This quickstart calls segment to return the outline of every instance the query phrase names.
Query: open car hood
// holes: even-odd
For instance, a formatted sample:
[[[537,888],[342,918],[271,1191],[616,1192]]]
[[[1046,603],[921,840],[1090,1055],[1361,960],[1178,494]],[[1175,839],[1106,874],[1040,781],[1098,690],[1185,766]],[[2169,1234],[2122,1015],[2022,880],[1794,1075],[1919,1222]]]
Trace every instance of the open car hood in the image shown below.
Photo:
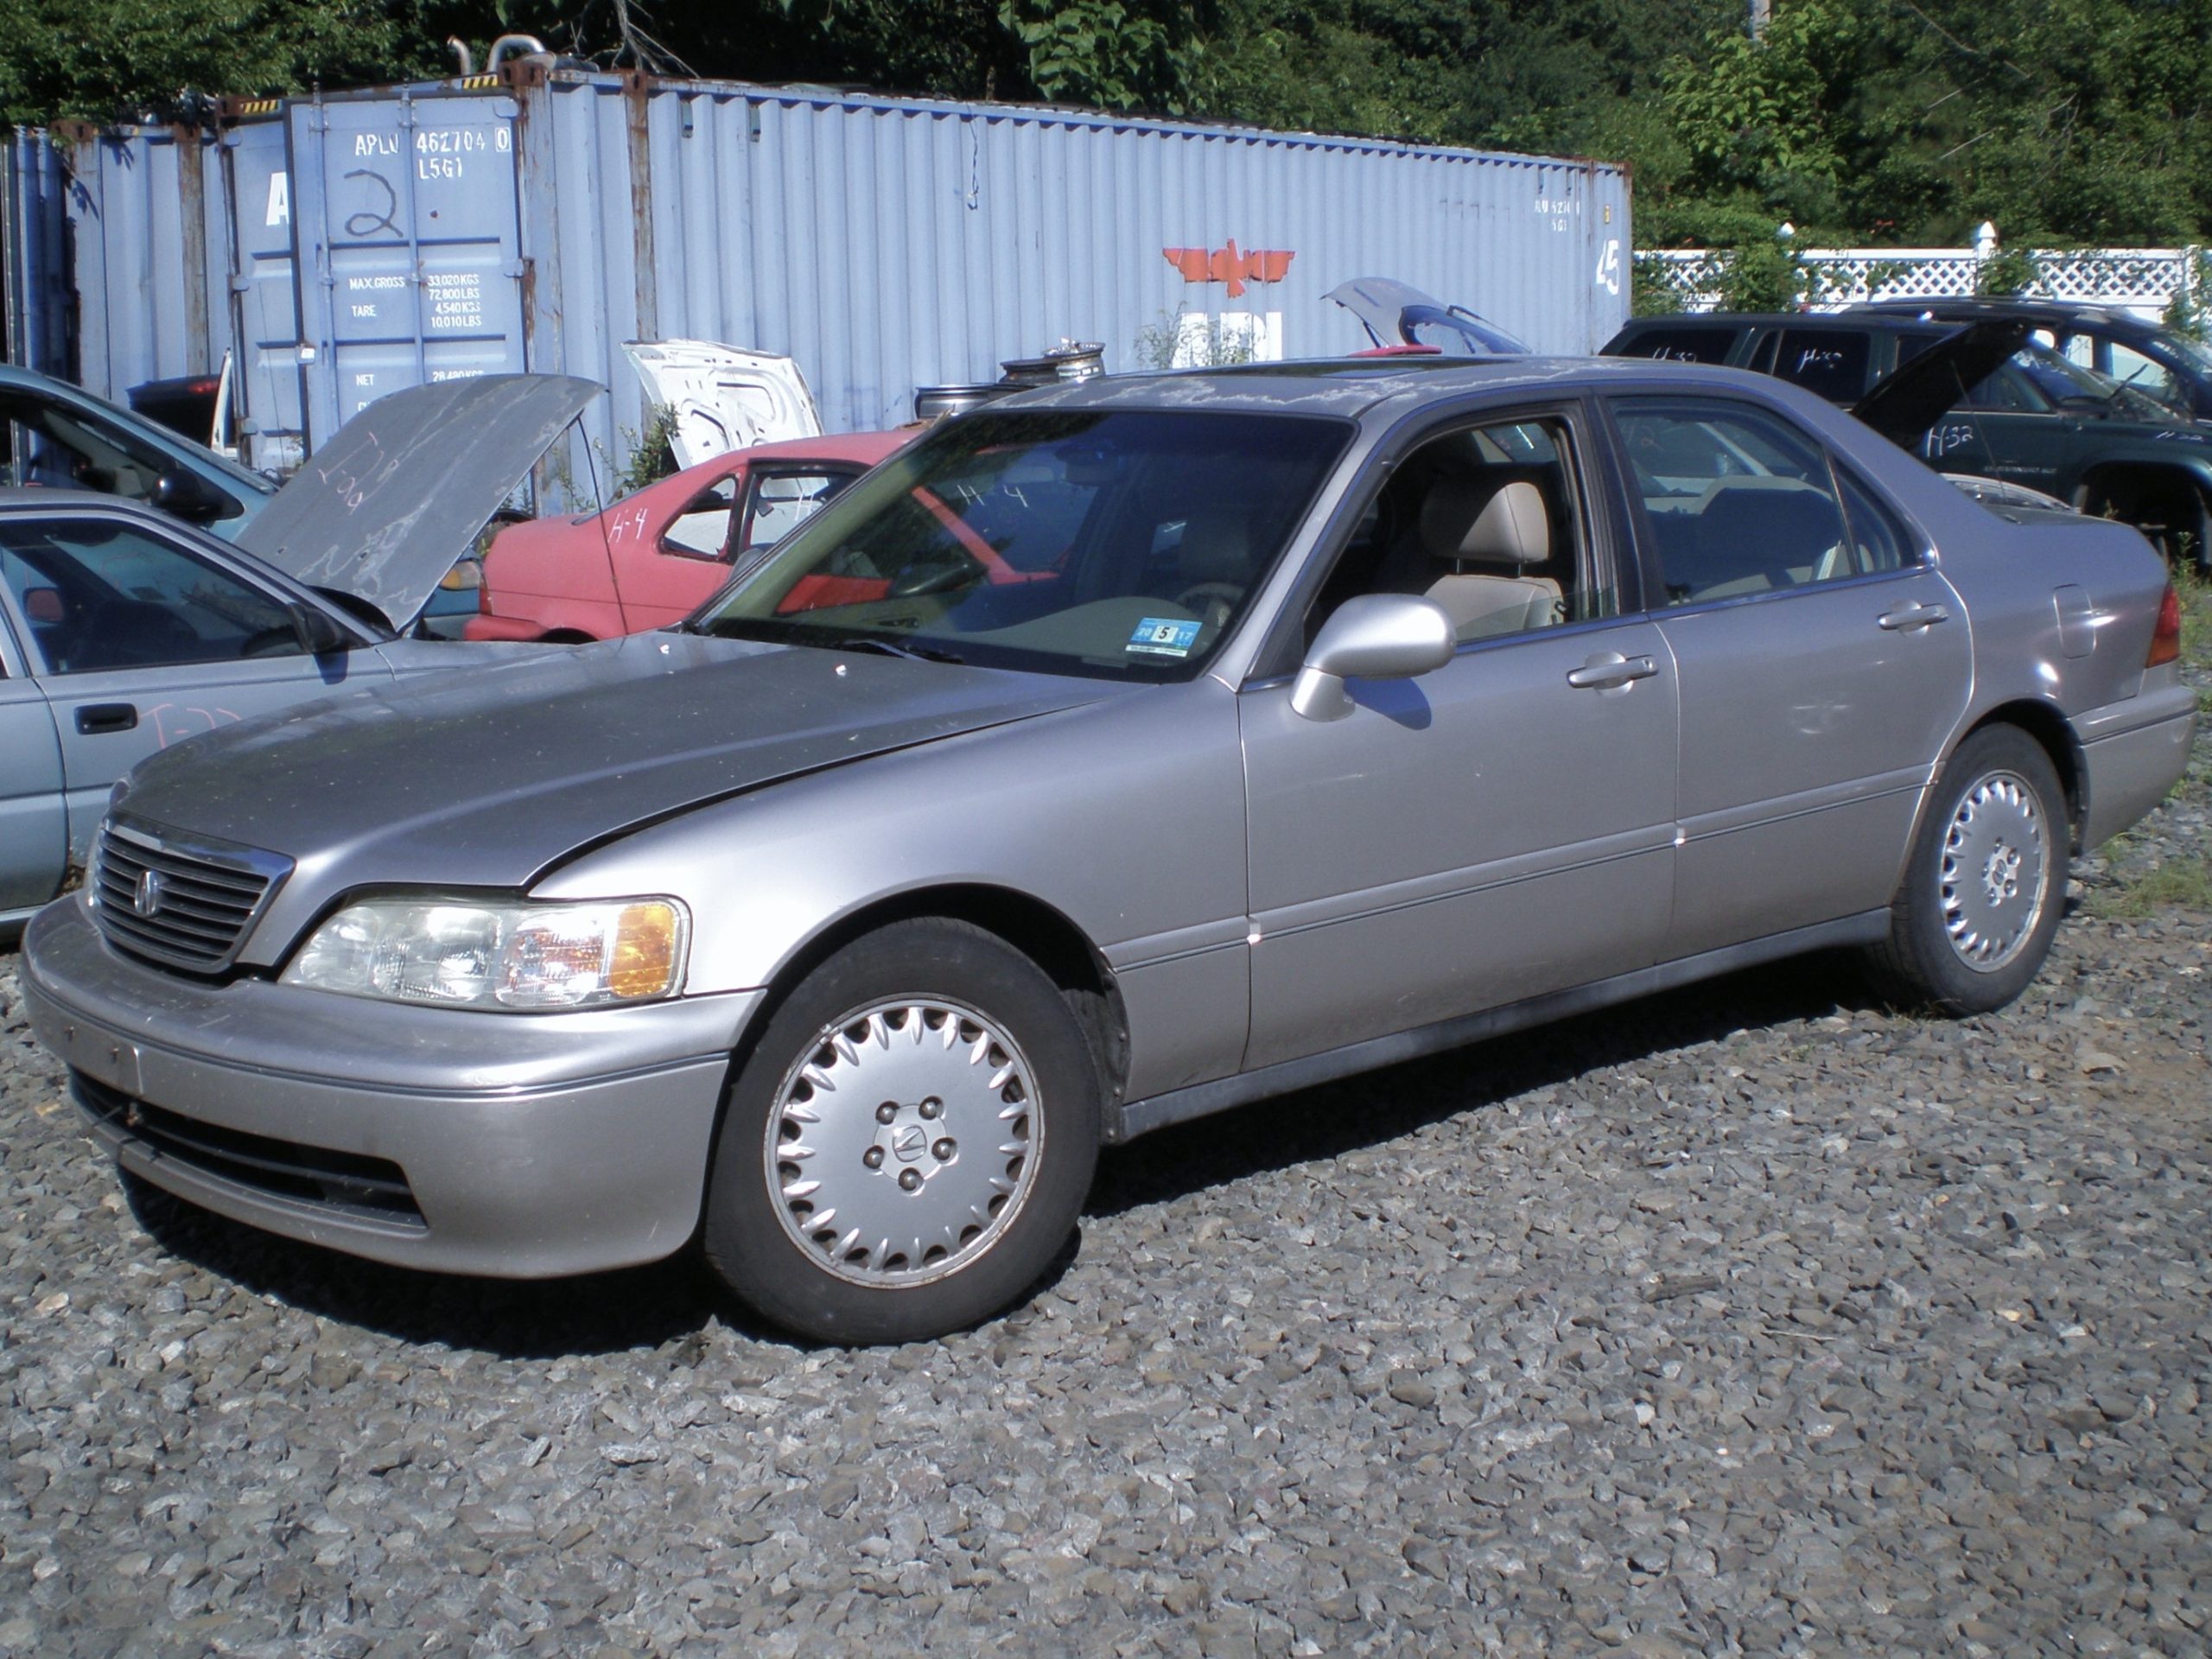
[[[1325,297],[1352,312],[1378,348],[1427,346],[1450,356],[1527,355],[1529,347],[1510,334],[1463,307],[1446,304],[1406,283],[1384,276],[1357,277],[1329,292]]]
[[[624,346],[652,403],[672,411],[671,448],[680,470],[730,452],[773,442],[814,437],[823,433],[818,412],[800,370],[791,358],[700,340],[674,340],[652,342],[628,342]]]
[[[601,389],[592,381],[565,376],[502,374],[437,382],[391,393],[362,410],[313,455],[236,537],[236,543],[303,583],[343,592],[374,607],[398,632],[405,632],[427,606],[439,583],[549,447]]]
[[[1852,410],[1855,416],[1904,449],[1916,450],[1929,428],[2020,349],[2030,334],[2030,324],[2016,319],[1993,319],[1969,324],[1948,335],[1878,382]]]

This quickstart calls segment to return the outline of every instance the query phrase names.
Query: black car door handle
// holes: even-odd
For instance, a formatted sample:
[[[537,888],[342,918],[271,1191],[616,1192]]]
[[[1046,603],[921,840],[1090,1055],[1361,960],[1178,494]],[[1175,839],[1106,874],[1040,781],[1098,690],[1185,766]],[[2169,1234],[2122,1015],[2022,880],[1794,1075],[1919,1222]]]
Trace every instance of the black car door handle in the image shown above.
[[[1569,686],[1578,689],[1607,690],[1624,686],[1633,681],[1655,676],[1658,671],[1653,658],[1648,656],[1628,658],[1607,652],[1590,659],[1584,666],[1569,671],[1566,677]]]
[[[79,706],[75,712],[75,726],[80,734],[90,735],[113,734],[134,730],[138,722],[137,710],[130,703],[103,703]]]
[[[1879,627],[1890,631],[1914,631],[1948,620],[1948,613],[1943,607],[1916,603],[1881,615],[1878,620]]]

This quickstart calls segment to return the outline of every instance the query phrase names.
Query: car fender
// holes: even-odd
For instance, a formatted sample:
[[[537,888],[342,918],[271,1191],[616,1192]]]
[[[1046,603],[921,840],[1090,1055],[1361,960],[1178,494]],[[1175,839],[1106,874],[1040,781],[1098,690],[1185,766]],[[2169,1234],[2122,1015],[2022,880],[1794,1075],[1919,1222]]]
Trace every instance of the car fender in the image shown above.
[[[1064,918],[1107,968],[1128,1011],[1130,1091],[1145,1094],[1229,1074],[1240,1064],[1249,1016],[1245,806],[1236,697],[1218,683],[1205,680],[1134,689],[1092,704],[831,767],[654,824],[580,857],[537,886],[544,899],[671,893],[690,906],[694,921],[686,995],[784,985],[857,918],[892,908],[913,913],[918,897],[937,890],[1000,890]]]

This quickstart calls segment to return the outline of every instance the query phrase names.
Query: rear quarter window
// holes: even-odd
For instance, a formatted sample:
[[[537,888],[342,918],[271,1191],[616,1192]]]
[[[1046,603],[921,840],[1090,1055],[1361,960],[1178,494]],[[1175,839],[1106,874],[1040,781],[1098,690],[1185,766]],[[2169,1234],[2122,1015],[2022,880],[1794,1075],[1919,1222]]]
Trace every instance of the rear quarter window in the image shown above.
[[[1869,381],[1870,340],[1862,332],[1829,328],[1792,328],[1783,332],[1773,373],[1831,403],[1851,403],[1865,394]]]
[[[1725,364],[1739,331],[1727,327],[1678,326],[1650,329],[1625,339],[1613,348],[1613,355],[1708,364]]]

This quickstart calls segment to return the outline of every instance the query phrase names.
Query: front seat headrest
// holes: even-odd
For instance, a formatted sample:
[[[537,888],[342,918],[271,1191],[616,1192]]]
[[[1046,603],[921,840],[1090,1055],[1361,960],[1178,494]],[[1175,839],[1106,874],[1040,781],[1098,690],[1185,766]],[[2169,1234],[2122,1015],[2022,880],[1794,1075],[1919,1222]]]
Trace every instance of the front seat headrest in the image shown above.
[[[1544,563],[1550,556],[1548,515],[1541,492],[1533,482],[1519,478],[1502,484],[1479,480],[1446,479],[1432,486],[1423,502],[1420,522],[1422,542],[1432,556],[1443,561],[1486,563],[1523,566]]]

